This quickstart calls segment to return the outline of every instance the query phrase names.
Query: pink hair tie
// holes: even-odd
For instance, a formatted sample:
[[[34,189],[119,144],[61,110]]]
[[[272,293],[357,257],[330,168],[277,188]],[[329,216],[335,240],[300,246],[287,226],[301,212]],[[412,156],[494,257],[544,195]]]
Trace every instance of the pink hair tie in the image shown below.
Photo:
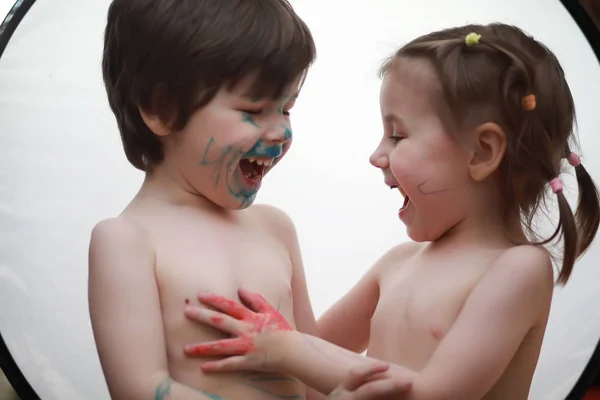
[[[563,191],[563,183],[561,179],[557,177],[558,178],[555,178],[550,181],[550,185],[552,189],[552,191],[556,194]]]
[[[574,167],[577,167],[581,165],[581,161],[579,156],[576,153],[572,152],[571,152],[567,158],[569,164]]]

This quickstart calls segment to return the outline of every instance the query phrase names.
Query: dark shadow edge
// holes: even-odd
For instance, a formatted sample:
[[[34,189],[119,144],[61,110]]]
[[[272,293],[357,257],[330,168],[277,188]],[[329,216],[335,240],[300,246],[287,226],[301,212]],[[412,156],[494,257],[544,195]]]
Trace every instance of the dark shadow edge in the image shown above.
[[[13,358],[0,332],[0,368],[3,372],[19,397],[24,400],[40,400],[40,398],[25,377]],[[24,0],[15,11],[10,20],[7,21],[6,19],[10,13],[3,19],[4,30],[0,35],[0,60],[13,34],[24,17],[36,0]],[[10,11],[12,12],[16,5],[16,1]]]
[[[560,1],[575,21],[592,48],[599,63],[600,61],[600,33],[594,22],[583,7],[577,0],[560,0]],[[564,400],[581,400],[592,386],[600,370],[600,339],[595,350],[572,390]]]
[[[600,32],[598,28],[583,6],[579,2],[578,0],[560,0],[563,5],[577,24],[586,38],[600,63]]]
[[[40,400],[40,398],[25,377],[17,365],[4,341],[1,332],[0,334],[0,368],[4,373],[13,388],[19,397],[24,400]]]
[[[35,0],[24,0],[15,12],[11,19],[6,23],[6,17],[8,17],[8,13],[3,21],[2,25],[6,24],[5,28],[2,34],[0,34],[0,59],[3,54],[5,49],[9,42],[13,34],[20,23],[31,7],[35,2]],[[14,5],[11,9],[11,12],[15,7]]]
[[[4,341],[0,331],[0,367],[19,396],[24,399],[30,400],[41,400],[18,367]],[[592,20],[577,0],[560,0],[563,5],[578,25],[592,48],[600,63],[600,33]],[[576,384],[565,400],[581,400],[592,385],[600,370],[600,339],[594,352]],[[0,58],[19,24],[36,0],[24,0],[18,9],[7,24],[4,31],[0,37]]]
[[[560,0],[563,5],[572,17],[579,27],[589,43],[599,62],[600,62],[600,33],[593,20],[587,13],[583,6],[576,0]],[[588,363],[571,391],[564,400],[581,400],[593,385],[596,378],[600,370],[600,339]]]

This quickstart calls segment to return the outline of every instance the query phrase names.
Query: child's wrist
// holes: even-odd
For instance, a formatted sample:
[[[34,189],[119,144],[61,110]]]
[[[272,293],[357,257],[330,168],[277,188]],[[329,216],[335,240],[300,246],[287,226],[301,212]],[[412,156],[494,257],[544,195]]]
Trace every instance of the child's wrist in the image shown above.
[[[289,362],[293,348],[294,339],[298,332],[294,331],[278,331],[272,332],[269,339],[271,348],[273,349],[272,354],[273,358],[271,359],[274,367],[277,371],[285,374],[289,372]]]

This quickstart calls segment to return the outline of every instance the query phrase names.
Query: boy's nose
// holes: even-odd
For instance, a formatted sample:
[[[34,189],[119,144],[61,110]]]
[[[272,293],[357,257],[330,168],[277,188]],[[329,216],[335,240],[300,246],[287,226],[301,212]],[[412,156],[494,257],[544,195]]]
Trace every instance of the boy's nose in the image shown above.
[[[285,141],[291,138],[291,129],[287,127],[283,126],[279,126],[269,130],[265,135],[264,140],[271,143],[280,143]]]

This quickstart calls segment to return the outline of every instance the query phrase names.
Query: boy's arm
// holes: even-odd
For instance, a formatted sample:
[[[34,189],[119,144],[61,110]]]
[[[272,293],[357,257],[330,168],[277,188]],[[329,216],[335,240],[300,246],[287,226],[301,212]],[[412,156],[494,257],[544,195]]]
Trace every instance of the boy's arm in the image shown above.
[[[169,378],[158,290],[154,272],[155,258],[154,252],[143,230],[119,218],[101,221],[92,231],[89,253],[89,310],[98,353],[111,397],[115,400],[207,400],[213,398],[199,391],[174,382]]]
[[[378,303],[380,294],[379,280],[382,272],[389,266],[396,264],[407,256],[414,248],[415,244],[411,242],[396,246],[379,259],[371,269],[361,278],[357,284],[322,316],[317,323],[318,330],[318,337],[353,352],[360,353],[367,349],[370,336],[370,322]]]
[[[551,261],[545,251],[531,246],[524,246],[506,251],[489,270],[471,294],[455,324],[442,341],[424,369],[418,372],[393,364],[389,372],[399,377],[405,377],[412,381],[412,390],[402,399],[413,400],[439,400],[458,397],[463,400],[482,399],[501,376],[528,332],[535,326],[540,326],[546,322],[553,288],[553,278]],[[351,368],[369,360],[318,338],[291,332],[285,332],[278,336],[275,346],[282,355],[284,372],[293,376],[323,392],[327,393],[343,380]]]

